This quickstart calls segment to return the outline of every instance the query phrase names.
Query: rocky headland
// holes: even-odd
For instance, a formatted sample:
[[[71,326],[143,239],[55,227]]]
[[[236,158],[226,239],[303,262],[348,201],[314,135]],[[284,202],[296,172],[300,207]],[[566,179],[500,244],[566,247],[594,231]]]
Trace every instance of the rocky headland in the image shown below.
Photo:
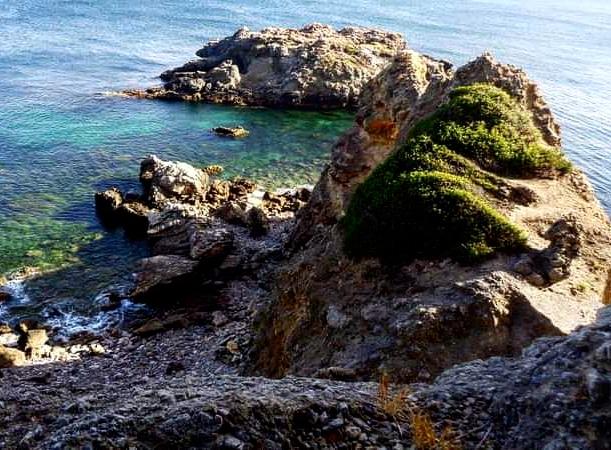
[[[196,52],[199,59],[191,61],[180,67],[164,72],[161,76],[164,86],[140,90],[125,91],[126,95],[145,98],[194,101],[243,105],[276,107],[325,108],[353,108],[357,106],[361,91],[366,84],[385,67],[395,54],[407,46],[400,34],[353,27],[336,30],[327,25],[311,24],[298,30],[272,27],[256,32],[243,28],[230,37],[208,43]]]
[[[611,314],[611,227],[586,178],[563,154],[559,126],[537,87],[522,71],[485,54],[460,68],[412,51],[397,34],[354,28],[337,31],[319,24],[297,30],[267,29],[258,33],[242,30],[197,52],[201,59],[164,74],[165,86],[129,95],[269,106],[358,108],[354,126],[338,140],[316,187],[267,192],[248,179],[226,179],[220,166],[197,167],[148,155],[140,166],[141,192],[122,192],[115,188],[96,194],[95,202],[101,220],[149,242],[152,253],[134,268],[133,281],[120,292],[109,292],[107,309],[117,308],[124,296],[151,306],[148,319],[95,336],[83,334],[60,346],[43,324],[25,323],[0,328],[0,448],[295,448],[536,449],[611,448]]]

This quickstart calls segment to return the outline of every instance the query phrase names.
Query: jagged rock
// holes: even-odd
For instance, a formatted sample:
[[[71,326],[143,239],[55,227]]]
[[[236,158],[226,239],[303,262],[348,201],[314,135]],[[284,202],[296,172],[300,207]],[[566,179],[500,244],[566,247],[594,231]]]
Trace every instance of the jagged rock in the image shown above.
[[[190,238],[190,257],[196,260],[217,261],[228,254],[234,246],[234,234],[229,230],[222,228],[209,228],[195,231]]]
[[[215,211],[215,215],[226,222],[230,224],[241,225],[246,225],[247,223],[246,211],[236,202],[227,202]]]
[[[230,182],[222,180],[213,180],[211,184],[210,189],[207,195],[207,201],[211,204],[215,206],[221,205],[229,199],[230,191]]]
[[[10,348],[0,345],[0,369],[7,368],[24,365],[26,361],[26,356],[24,352],[18,349]]]
[[[149,215],[151,209],[140,201],[126,201],[121,204],[117,210],[117,215],[118,219],[122,225],[128,232],[138,236],[145,236],[149,226],[148,214]]]
[[[212,176],[216,176],[221,174],[224,170],[223,166],[217,165],[212,165],[208,166],[203,169],[208,175]]]
[[[257,326],[259,333],[253,354],[258,373],[272,376],[311,375],[328,366],[355,368],[361,379],[376,379],[381,371],[394,371],[397,380],[424,380],[459,362],[494,355],[514,355],[538,336],[565,333],[592,321],[601,305],[611,262],[611,225],[597,200],[582,193],[591,190],[585,177],[576,169],[547,178],[501,179],[494,202],[499,212],[527,232],[527,244],[532,250],[517,255],[499,254],[485,262],[465,266],[450,260],[412,261],[395,267],[373,259],[348,257],[344,251],[342,219],[356,189],[390,154],[403,145],[413,126],[446,102],[454,88],[473,83],[490,83],[505,90],[532,115],[533,121],[549,146],[560,144],[559,128],[536,87],[520,69],[499,63],[487,53],[455,71],[448,63],[409,51],[401,53],[365,88],[354,125],[334,146],[331,160],[314,189],[307,205],[300,210],[287,248],[294,254],[277,273],[270,309],[260,316]],[[548,234],[543,232],[570,210],[574,219],[562,221]],[[554,283],[553,289],[536,289]],[[341,346],[329,346],[328,342],[339,342]],[[522,275],[510,271],[515,267]]]
[[[153,154],[141,162],[140,179],[144,189],[145,198],[152,207],[160,208],[172,201],[179,201],[184,203],[197,204],[204,202],[209,189],[210,181],[208,174],[203,171],[185,163],[163,161]]]
[[[163,88],[153,88],[146,91],[127,91],[126,94],[138,97],[176,99],[222,103],[294,107],[334,108],[343,107],[354,107],[365,84],[387,65],[396,52],[405,48],[406,44],[399,34],[367,29],[349,27],[337,31],[327,25],[311,24],[301,29],[267,28],[259,32],[252,32],[244,28],[223,40],[210,42],[196,53],[200,59],[163,73],[161,77],[165,83]]]
[[[234,201],[245,201],[249,194],[253,193],[256,189],[256,183],[250,180],[242,178],[237,178],[232,180],[230,184],[230,191],[229,200]]]
[[[159,255],[140,260],[136,273],[134,275],[134,281],[135,285],[130,294],[130,296],[137,299],[141,299],[152,296],[155,292],[172,285],[184,283],[192,275],[199,262],[181,256],[171,255]]]
[[[568,216],[555,222],[543,236],[551,242],[547,248],[534,254],[523,256],[513,267],[514,271],[523,275],[533,285],[540,287],[560,282],[570,276],[570,269],[572,261],[578,256],[581,246],[581,227],[574,216]]]
[[[213,132],[219,136],[237,138],[241,138],[245,137],[249,135],[249,131],[242,127],[217,127],[212,129]]]
[[[310,198],[311,192],[308,188],[300,188],[299,189],[287,191],[280,193],[265,192],[262,198],[262,207],[267,211],[274,214],[279,214],[285,212],[296,212],[304,206]]]
[[[112,188],[105,191],[95,193],[95,200],[96,210],[103,221],[114,222],[117,220],[117,212],[123,201],[123,194],[116,188]]]
[[[7,426],[0,429],[0,435],[8,448],[15,448],[32,426],[27,413],[44,410],[55,419],[41,433],[36,445],[42,448],[78,448],[88,445],[106,449],[125,441],[136,447],[196,447],[204,443],[225,443],[255,447],[262,445],[266,448],[325,448],[334,443],[357,448],[367,445],[376,448],[409,448],[416,445],[412,435],[409,414],[389,414],[392,410],[384,407],[379,383],[361,383],[294,377],[271,379],[220,375],[194,376],[182,360],[164,364],[158,377],[115,374],[121,386],[81,383],[88,377],[99,379],[100,371],[106,377],[116,361],[106,358],[89,367],[83,363],[63,373],[69,378],[73,372],[79,375],[79,398],[75,402],[73,390],[66,387],[64,378],[54,374],[41,390],[32,384],[24,386],[23,379],[41,372],[35,367],[21,369],[21,377],[4,378],[0,398]],[[609,360],[599,361],[599,349],[607,343],[611,328],[611,308],[605,308],[595,323],[566,336],[538,340],[517,357],[471,361],[446,371],[431,384],[388,386],[390,400],[398,397],[406,410],[428,416],[437,435],[450,426],[458,438],[452,447],[471,449],[486,447],[503,449],[558,448],[607,449],[610,436],[611,403],[603,386],[611,380]],[[42,389],[53,389],[54,395],[41,395]],[[61,370],[61,365],[44,370]]]
[[[153,253],[157,255],[168,254],[187,256],[191,255],[193,236],[198,230],[205,229],[209,224],[209,219],[207,211],[188,204],[171,203],[167,205],[163,210],[156,210],[149,214],[149,221],[148,236],[152,243]]]

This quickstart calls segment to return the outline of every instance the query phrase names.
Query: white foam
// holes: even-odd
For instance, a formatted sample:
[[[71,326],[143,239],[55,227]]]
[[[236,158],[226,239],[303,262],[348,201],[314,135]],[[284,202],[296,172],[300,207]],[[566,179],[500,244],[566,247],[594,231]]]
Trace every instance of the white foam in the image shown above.
[[[67,338],[75,334],[86,331],[93,333],[101,332],[110,327],[121,325],[125,318],[126,313],[138,311],[146,308],[146,306],[140,304],[136,304],[126,299],[124,299],[116,310],[105,312],[100,312],[94,315],[88,316],[80,314],[71,310],[66,310],[54,305],[53,308],[53,314],[46,317],[44,322],[54,328],[58,331],[57,337],[62,337]]]

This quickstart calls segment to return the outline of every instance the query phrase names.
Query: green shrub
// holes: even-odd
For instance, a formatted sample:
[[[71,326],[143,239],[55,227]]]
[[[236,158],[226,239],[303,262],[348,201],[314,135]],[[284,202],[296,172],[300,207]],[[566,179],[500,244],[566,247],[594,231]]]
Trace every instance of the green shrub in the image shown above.
[[[455,89],[447,102],[432,115],[415,126],[404,144],[382,164],[357,188],[343,220],[345,250],[353,256],[377,256],[383,259],[403,261],[416,257],[431,258],[449,256],[462,261],[471,261],[490,256],[496,251],[509,251],[525,247],[526,234],[495,209],[490,202],[504,184],[499,174],[524,177],[547,176],[569,170],[570,166],[560,150],[546,144],[526,111],[504,91],[491,85],[477,84]]]

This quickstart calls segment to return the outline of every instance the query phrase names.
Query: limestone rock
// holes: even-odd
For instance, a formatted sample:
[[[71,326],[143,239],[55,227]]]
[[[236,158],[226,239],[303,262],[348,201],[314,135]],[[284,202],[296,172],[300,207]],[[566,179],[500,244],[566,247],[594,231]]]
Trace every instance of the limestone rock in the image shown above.
[[[163,161],[156,156],[152,155],[141,162],[140,179],[144,188],[145,197],[150,205],[156,207],[162,207],[170,201],[178,201],[186,203],[195,204],[205,201],[206,195],[209,189],[210,181],[209,176],[203,171],[185,163]]]
[[[324,108],[355,107],[364,85],[386,66],[397,51],[404,49],[406,44],[399,34],[370,29],[349,27],[337,31],[327,25],[311,24],[298,30],[272,27],[257,32],[241,29],[231,36],[219,41],[212,41],[196,53],[201,59],[189,62],[181,67],[162,73],[161,78],[165,83],[163,88],[154,88],[143,91],[125,91],[127,95],[149,98],[182,99],[191,101],[288,107],[307,107]]]
[[[537,336],[567,333],[595,318],[608,283],[608,268],[611,263],[611,224],[595,197],[583,194],[592,190],[582,173],[575,169],[549,178],[519,179],[503,178],[497,203],[499,211],[526,232],[529,250],[517,255],[499,254],[485,262],[465,266],[452,261],[413,261],[394,268],[376,259],[351,259],[343,251],[342,218],[356,188],[396,149],[404,143],[414,125],[444,104],[455,87],[476,83],[490,83],[505,90],[532,115],[533,121],[549,146],[560,145],[559,127],[536,86],[521,70],[498,62],[488,53],[454,71],[450,64],[406,50],[366,86],[353,128],[347,131],[334,146],[330,163],[323,172],[306,206],[299,211],[287,248],[294,254],[277,274],[272,302],[257,327],[260,332],[253,354],[259,372],[276,377],[288,374],[311,375],[328,366],[354,368],[363,379],[376,378],[381,371],[395,371],[397,380],[425,380],[462,361],[498,355],[516,355]],[[341,343],[339,347],[328,346],[329,341]],[[366,313],[369,307],[377,313]]]

